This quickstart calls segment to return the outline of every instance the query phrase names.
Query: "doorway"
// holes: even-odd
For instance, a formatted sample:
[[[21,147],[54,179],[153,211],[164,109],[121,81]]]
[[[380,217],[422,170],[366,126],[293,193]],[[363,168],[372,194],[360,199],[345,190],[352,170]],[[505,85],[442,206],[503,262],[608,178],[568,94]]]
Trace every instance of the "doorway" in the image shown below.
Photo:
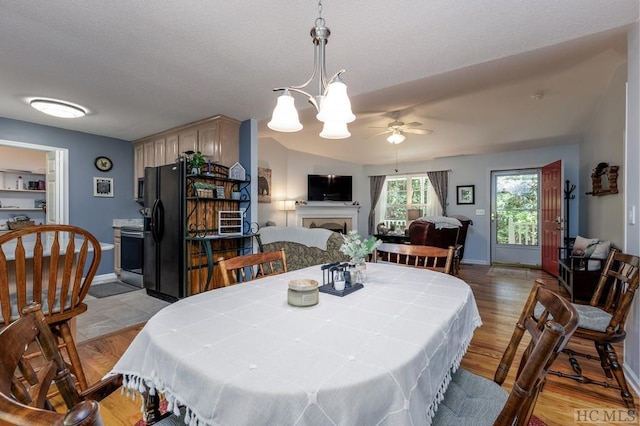
[[[43,145],[0,139],[0,146],[5,146],[28,150],[33,150],[47,153],[46,179],[47,197],[47,206],[46,223],[69,224],[69,219],[68,214],[69,210],[68,189],[68,149]]]
[[[541,169],[520,169],[518,170],[491,171],[491,263],[535,267],[539,267],[541,263],[540,230],[540,185]]]

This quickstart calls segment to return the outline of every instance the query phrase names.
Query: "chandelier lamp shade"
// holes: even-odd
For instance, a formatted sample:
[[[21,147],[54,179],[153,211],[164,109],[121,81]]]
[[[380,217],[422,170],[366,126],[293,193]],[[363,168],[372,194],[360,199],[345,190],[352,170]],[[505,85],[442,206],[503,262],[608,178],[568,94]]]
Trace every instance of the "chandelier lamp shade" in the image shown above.
[[[405,141],[406,137],[404,134],[403,134],[398,130],[393,130],[392,134],[387,138],[387,141],[392,144],[399,144]]]
[[[314,46],[314,69],[310,78],[303,85],[273,88],[274,91],[283,91],[282,95],[279,96],[271,120],[267,125],[272,130],[283,132],[295,132],[300,130],[304,127],[300,122],[298,112],[295,106],[295,100],[291,93],[294,92],[304,95],[315,108],[317,112],[316,118],[325,124],[319,136],[329,139],[342,139],[351,136],[347,124],[354,121],[356,117],[352,112],[350,99],[347,94],[347,87],[341,77],[345,70],[341,70],[332,76],[328,78],[325,62],[325,48],[331,31],[325,25],[325,20],[321,17],[322,9],[321,0],[318,5],[319,16],[310,32]],[[317,79],[318,94],[314,96],[303,89],[309,85]]]

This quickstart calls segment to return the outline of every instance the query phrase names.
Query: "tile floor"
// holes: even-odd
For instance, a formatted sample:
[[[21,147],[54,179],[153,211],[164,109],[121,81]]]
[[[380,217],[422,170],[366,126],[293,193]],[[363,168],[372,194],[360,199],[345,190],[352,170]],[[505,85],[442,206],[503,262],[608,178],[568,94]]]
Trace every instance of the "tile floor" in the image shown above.
[[[170,303],[150,296],[148,296],[145,289],[141,289],[130,292],[101,298],[96,298],[89,295],[84,299],[88,306],[87,311],[77,317],[77,343],[130,326],[145,322],[161,309]]]

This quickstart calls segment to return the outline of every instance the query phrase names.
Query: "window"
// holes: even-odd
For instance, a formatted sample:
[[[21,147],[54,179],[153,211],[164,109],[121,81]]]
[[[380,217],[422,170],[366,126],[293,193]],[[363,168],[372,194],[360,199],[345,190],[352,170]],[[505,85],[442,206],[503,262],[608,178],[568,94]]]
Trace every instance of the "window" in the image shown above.
[[[404,231],[408,224],[408,210],[418,210],[421,212],[420,216],[430,216],[441,215],[442,211],[438,200],[426,174],[424,175],[404,175],[388,177],[387,176],[379,204],[378,213],[382,220],[389,229],[393,231]]]

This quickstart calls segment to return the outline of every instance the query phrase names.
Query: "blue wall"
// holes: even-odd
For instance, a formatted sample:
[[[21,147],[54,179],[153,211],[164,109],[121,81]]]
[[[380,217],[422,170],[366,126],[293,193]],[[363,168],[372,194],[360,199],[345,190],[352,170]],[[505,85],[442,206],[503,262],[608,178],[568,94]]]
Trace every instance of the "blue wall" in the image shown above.
[[[133,145],[128,141],[9,119],[0,117],[0,139],[68,149],[69,157],[69,166],[68,171],[69,223],[86,229],[102,242],[113,243],[113,235],[112,222],[114,218],[140,218],[139,205],[133,201]],[[100,177],[109,177],[114,179],[114,198],[93,197],[93,176]],[[113,273],[113,251],[104,251],[98,274]],[[101,155],[108,156],[113,162],[113,168],[108,172],[100,172],[94,166],[94,159]]]

